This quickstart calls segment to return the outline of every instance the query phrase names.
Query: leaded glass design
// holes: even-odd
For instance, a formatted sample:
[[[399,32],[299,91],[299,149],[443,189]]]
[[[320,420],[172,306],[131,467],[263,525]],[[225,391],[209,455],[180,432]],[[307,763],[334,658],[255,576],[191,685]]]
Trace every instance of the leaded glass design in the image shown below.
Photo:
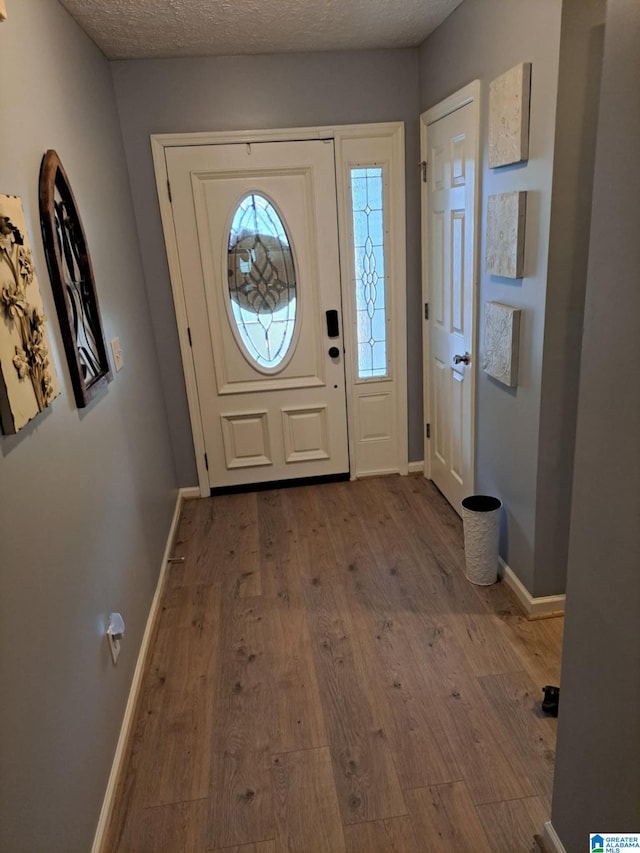
[[[241,340],[247,352],[257,365],[267,368],[276,368],[284,360],[290,348],[294,333],[296,316],[296,277],[292,249],[283,223],[273,204],[265,197],[257,193],[249,193],[240,202],[233,217],[228,242],[228,286],[233,317]]]
[[[353,218],[354,260],[358,355],[358,378],[363,379],[387,376],[387,361],[385,291],[383,191],[383,172],[381,167],[351,168],[351,189]]]

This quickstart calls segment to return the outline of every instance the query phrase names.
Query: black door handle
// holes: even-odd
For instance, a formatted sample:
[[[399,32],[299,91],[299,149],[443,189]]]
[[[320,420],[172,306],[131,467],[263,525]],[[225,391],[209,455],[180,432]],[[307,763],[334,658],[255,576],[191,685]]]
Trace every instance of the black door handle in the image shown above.
[[[329,347],[328,353],[331,358],[338,358],[340,354],[340,351],[338,347],[334,346],[333,345],[330,349]]]

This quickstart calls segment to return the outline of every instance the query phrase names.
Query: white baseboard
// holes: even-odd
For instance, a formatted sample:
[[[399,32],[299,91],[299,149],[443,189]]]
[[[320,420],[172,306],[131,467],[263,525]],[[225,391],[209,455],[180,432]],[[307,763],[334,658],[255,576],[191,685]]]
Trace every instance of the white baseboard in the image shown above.
[[[361,479],[387,476],[401,473],[398,468],[383,468],[379,469],[375,469],[364,471],[356,471],[354,479],[360,480]]]
[[[102,853],[106,832],[111,815],[119,775],[125,755],[133,720],[136,705],[141,685],[154,628],[167,575],[168,560],[172,553],[183,501],[201,496],[199,488],[194,488],[182,488],[178,490],[174,512],[168,534],[155,592],[150,608],[136,664],[113,761],[93,843],[91,853]]]
[[[499,573],[505,583],[512,589],[529,618],[542,618],[553,615],[563,615],[565,608],[565,594],[541,597],[533,597],[505,561],[499,556]]]
[[[543,838],[546,846],[554,853],[566,853],[565,848],[559,838],[550,820],[544,823]]]
[[[362,472],[358,472],[350,479],[362,479],[372,477],[386,476],[396,474],[404,475],[414,473],[423,473],[424,469],[424,461],[408,462],[405,471],[404,467],[399,469],[395,468],[381,469],[373,470]]]
[[[179,489],[179,495],[182,499],[182,501],[200,498],[201,496],[200,488],[197,486],[192,487],[184,487]]]

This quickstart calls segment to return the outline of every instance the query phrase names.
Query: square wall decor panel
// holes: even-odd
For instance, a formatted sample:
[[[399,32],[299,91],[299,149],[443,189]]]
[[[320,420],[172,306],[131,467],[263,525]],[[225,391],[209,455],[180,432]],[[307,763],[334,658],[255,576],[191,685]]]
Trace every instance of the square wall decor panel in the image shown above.
[[[511,278],[521,278],[524,273],[524,252],[526,208],[526,192],[515,191],[488,197],[486,228],[486,270],[488,274]]]
[[[484,310],[484,349],[482,365],[485,372],[498,381],[510,387],[515,387],[517,383],[519,348],[520,309],[496,302],[486,302]]]
[[[58,381],[51,356],[46,321],[20,197],[0,195],[0,423],[5,434],[15,434],[39,413],[45,410],[53,399],[59,395]]]
[[[489,98],[489,167],[494,168],[528,160],[529,152],[529,126],[531,63],[522,63],[509,70],[491,82]]]

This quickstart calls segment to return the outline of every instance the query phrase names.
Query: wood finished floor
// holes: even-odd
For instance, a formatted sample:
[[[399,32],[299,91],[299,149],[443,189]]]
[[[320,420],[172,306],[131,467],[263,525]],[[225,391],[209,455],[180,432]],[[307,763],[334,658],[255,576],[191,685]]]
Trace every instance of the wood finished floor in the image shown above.
[[[559,682],[562,619],[526,621],[503,584],[478,589],[464,579],[461,521],[433,486],[418,476],[385,478],[221,497],[185,503],[174,552],[186,559],[171,568],[105,848],[106,853],[414,853],[529,853],[549,814],[556,728],[540,711],[541,686]]]

